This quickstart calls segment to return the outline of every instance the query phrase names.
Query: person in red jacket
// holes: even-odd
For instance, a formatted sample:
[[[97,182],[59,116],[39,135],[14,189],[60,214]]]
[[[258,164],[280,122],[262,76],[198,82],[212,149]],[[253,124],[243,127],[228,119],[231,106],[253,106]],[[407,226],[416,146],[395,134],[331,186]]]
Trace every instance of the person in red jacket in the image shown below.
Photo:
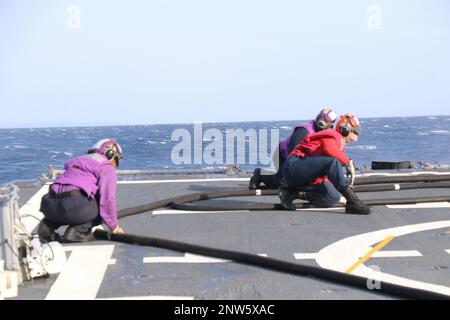
[[[298,198],[308,198],[313,204],[328,207],[338,203],[342,195],[346,200],[346,213],[355,214],[370,214],[371,209],[358,198],[352,189],[355,177],[355,167],[353,161],[345,155],[345,147],[350,142],[356,142],[361,132],[361,127],[358,118],[349,113],[340,117],[335,129],[329,129],[307,136],[290,154],[283,168],[283,185],[280,189],[280,198],[282,206],[289,210],[295,210],[294,200]],[[345,176],[341,166],[346,166],[349,181]]]

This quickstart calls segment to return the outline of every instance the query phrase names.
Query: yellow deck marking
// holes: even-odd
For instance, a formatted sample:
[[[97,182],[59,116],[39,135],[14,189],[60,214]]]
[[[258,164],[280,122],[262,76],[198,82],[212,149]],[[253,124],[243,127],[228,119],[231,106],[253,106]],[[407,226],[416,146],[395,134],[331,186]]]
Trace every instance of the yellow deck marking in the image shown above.
[[[354,271],[361,265],[363,264],[370,259],[373,255],[384,247],[391,242],[394,238],[393,236],[389,236],[370,251],[363,257],[360,259],[345,272],[349,274],[350,274]]]

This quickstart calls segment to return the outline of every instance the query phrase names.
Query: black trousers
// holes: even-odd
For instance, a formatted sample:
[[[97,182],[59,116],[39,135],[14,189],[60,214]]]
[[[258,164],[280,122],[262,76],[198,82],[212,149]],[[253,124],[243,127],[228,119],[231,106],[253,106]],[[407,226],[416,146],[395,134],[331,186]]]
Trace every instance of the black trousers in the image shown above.
[[[81,233],[87,233],[94,226],[102,223],[99,213],[99,208],[97,200],[95,198],[89,199],[83,192],[78,190],[59,194],[50,190],[48,194],[44,195],[41,201],[40,211],[44,214],[45,219],[44,222],[51,228],[56,229],[64,225],[74,226],[77,231]]]
[[[282,169],[284,165],[285,161],[282,157],[280,153],[279,156],[279,163],[278,170],[276,174],[270,175],[261,175],[260,177],[261,181],[267,188],[272,189],[278,189],[282,184]]]

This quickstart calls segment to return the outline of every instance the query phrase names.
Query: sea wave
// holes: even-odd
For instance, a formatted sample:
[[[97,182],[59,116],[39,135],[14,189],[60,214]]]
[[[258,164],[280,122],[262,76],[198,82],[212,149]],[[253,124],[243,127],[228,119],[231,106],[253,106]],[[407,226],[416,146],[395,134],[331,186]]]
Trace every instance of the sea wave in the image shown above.
[[[432,130],[430,131],[424,131],[426,132],[420,131],[416,133],[421,136],[436,135],[450,135],[450,131],[446,130]]]
[[[149,145],[153,145],[160,144],[164,145],[168,144],[168,141],[164,140],[162,141],[158,141],[148,140],[150,141],[146,141],[145,144]]]
[[[373,145],[362,145],[360,146],[351,146],[347,147],[347,149],[362,150],[376,150],[377,148],[377,146]]]
[[[61,154],[69,157],[72,157],[74,154],[70,152],[64,151],[51,151],[49,152],[55,156],[53,157],[55,157]]]
[[[30,149],[30,147],[22,145],[8,145],[3,148],[7,149]]]

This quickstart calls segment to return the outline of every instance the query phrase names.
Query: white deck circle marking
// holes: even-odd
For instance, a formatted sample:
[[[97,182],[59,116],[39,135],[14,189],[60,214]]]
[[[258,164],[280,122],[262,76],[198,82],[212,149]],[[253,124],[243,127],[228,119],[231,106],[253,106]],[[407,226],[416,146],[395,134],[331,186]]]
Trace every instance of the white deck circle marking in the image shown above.
[[[326,247],[319,252],[317,256],[316,261],[321,267],[341,272],[344,272],[364,255],[371,246],[380,242],[390,236],[399,237],[408,234],[450,227],[450,220],[441,221],[419,224],[410,225],[380,230],[349,237],[334,243]],[[450,296],[450,287],[418,281],[381,272],[376,272],[364,265],[362,265],[352,273],[353,274],[375,280],[392,283],[404,286],[426,290],[435,292]]]

